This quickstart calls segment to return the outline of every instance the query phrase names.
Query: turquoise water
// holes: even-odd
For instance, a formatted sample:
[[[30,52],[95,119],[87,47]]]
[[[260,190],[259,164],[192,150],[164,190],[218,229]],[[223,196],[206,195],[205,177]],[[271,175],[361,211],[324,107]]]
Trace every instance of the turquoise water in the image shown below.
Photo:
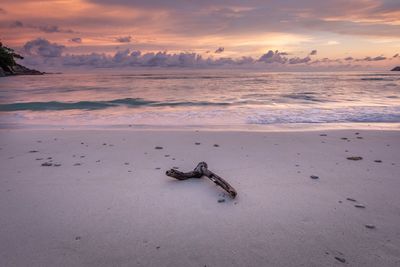
[[[311,123],[315,124],[338,123],[400,123],[400,74],[393,72],[374,73],[370,72],[300,73],[277,73],[253,71],[223,70],[157,70],[112,73],[104,71],[94,73],[56,74],[40,76],[24,76],[0,78],[0,124],[33,125],[158,125],[251,125],[292,124]]]

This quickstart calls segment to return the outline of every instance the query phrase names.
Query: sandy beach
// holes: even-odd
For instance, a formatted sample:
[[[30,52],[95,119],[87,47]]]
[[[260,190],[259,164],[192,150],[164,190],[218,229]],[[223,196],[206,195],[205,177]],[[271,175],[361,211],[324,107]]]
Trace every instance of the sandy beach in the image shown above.
[[[400,266],[400,131],[346,130],[326,130],[295,132],[186,131],[104,130],[10,130],[2,129],[0,141],[0,266],[278,266]],[[228,181],[238,192],[237,199],[232,199],[222,190],[206,178],[178,181],[166,176],[165,171],[174,167],[185,172],[191,170],[201,161],[206,161],[210,169]]]

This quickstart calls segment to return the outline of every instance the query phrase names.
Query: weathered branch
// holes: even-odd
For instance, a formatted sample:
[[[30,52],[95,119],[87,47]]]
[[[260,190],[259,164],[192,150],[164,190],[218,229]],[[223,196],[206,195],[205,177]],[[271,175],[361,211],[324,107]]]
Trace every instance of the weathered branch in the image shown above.
[[[179,180],[184,180],[192,178],[202,178],[200,177],[205,176],[207,177],[217,185],[221,187],[226,191],[229,193],[232,198],[235,198],[237,194],[236,190],[226,181],[225,180],[208,169],[207,163],[203,162],[200,162],[193,171],[187,172],[183,172],[173,169],[166,171],[166,175],[175,178]]]

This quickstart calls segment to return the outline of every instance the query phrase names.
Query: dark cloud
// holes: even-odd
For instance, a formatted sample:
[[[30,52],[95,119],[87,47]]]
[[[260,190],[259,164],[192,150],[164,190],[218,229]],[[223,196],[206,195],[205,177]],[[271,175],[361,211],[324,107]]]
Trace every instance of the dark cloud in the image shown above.
[[[10,25],[11,28],[23,28],[36,29],[42,32],[49,33],[74,33],[74,31],[67,29],[63,29],[56,25],[42,25],[40,26],[22,23],[24,22],[17,20],[15,21],[13,21]]]
[[[379,61],[386,60],[387,58],[383,56],[371,57],[367,56],[369,57],[366,57],[360,61]]]
[[[271,50],[269,50],[266,54],[262,55],[258,60],[259,62],[268,63],[278,63],[283,64],[287,62],[289,60],[284,56],[288,54],[284,52],[279,52],[277,49],[275,52]]]
[[[24,51],[29,55],[38,56],[46,58],[59,57],[61,56],[63,51],[65,48],[65,46],[54,43],[50,43],[48,40],[41,38],[37,38],[37,39],[30,41],[27,42],[23,47]]]
[[[223,53],[224,51],[224,47],[218,47],[220,48],[216,49],[214,53]]]
[[[71,30],[61,29],[59,26],[55,25],[46,25],[42,26],[38,26],[37,28],[41,31],[47,33],[61,33],[59,32],[66,33],[73,33],[73,31]]]
[[[310,55],[317,55],[317,50],[312,50],[310,53]]]
[[[131,36],[126,36],[122,37],[118,37],[115,39],[117,42],[124,43],[130,43],[132,38]]]
[[[354,60],[354,58],[350,56],[351,57],[347,57],[343,59],[346,61],[350,61]]]
[[[77,43],[82,43],[82,38],[78,37],[73,38],[69,39],[70,42]]]
[[[289,59],[289,64],[300,64],[307,63],[311,61],[311,58],[309,56],[302,58],[296,57]]]
[[[10,26],[10,27],[15,28],[17,28],[24,27],[24,26],[23,22],[17,20],[17,21],[12,22]]]

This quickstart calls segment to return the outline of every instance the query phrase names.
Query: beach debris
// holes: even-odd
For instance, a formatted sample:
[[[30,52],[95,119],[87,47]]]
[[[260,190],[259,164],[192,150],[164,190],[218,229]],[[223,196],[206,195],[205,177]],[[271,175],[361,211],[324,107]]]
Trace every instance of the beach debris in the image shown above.
[[[347,157],[348,160],[359,161],[357,160],[362,160],[363,158],[359,156],[350,156],[352,157]]]
[[[382,163],[382,160],[374,160],[374,162],[378,163]]]
[[[375,229],[376,228],[375,225],[370,224],[366,224],[365,227],[369,229]]]
[[[42,166],[52,166],[53,164],[49,162],[45,162],[40,165]]]
[[[356,200],[352,198],[346,198],[346,200],[354,202],[356,202]]]
[[[336,260],[342,263],[345,263],[346,262],[345,258],[341,257],[335,257]]]
[[[233,198],[235,198],[237,194],[236,190],[227,182],[225,180],[214,173],[212,171],[208,170],[208,166],[206,162],[200,162],[193,171],[187,172],[182,172],[178,171],[174,168],[167,171],[166,170],[166,175],[174,178],[180,180],[186,180],[192,178],[200,178],[204,176],[206,176],[207,177],[217,185],[221,187]]]
[[[319,177],[314,175],[311,175],[310,178],[313,179],[319,179]]]
[[[359,208],[365,208],[365,206],[361,204],[357,204],[355,205],[354,206],[354,207]]]
[[[160,150],[164,148],[160,146],[156,146],[155,149]]]

